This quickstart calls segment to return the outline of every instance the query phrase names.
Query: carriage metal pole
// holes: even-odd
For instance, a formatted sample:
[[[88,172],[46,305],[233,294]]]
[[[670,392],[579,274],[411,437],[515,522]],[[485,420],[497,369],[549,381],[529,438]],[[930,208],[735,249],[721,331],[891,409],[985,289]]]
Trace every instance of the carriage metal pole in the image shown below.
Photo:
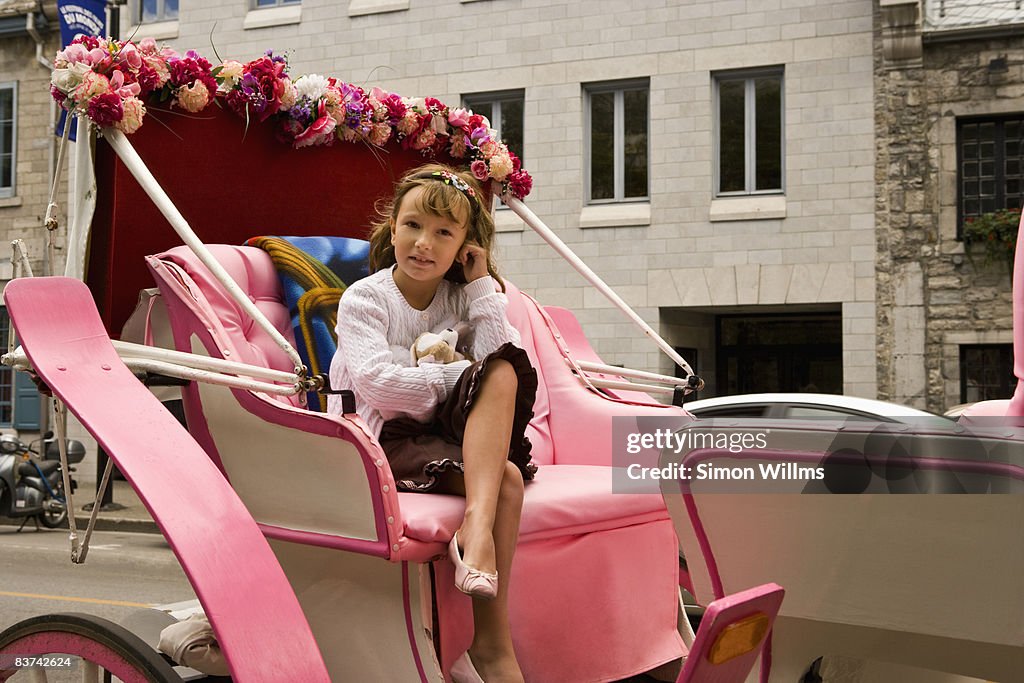
[[[635,324],[665,353],[678,365],[690,375],[695,374],[688,363],[666,342],[623,300],[595,273],[538,217],[521,201],[506,194],[501,198],[521,219],[543,239],[577,271]]]
[[[296,373],[300,373],[303,364],[296,350],[266,318],[240,288],[195,233],[151,173],[123,132],[113,128],[105,128],[102,133],[121,160],[136,179],[184,242],[213,274],[239,305],[286,353],[295,365]]]

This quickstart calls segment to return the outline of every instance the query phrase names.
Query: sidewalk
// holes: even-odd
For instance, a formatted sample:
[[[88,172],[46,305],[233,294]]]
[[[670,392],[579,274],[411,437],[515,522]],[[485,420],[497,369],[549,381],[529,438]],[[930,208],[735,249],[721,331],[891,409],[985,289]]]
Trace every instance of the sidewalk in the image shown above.
[[[106,531],[122,531],[142,533],[161,533],[155,523],[128,482],[115,479],[108,484],[112,490],[112,500],[114,509],[101,509],[97,515],[95,529]],[[87,527],[91,511],[83,510],[83,506],[90,504],[95,498],[95,482],[78,480],[78,488],[73,498],[77,528],[81,531]]]
[[[113,504],[120,509],[100,510],[97,515],[95,529],[101,531],[115,531],[160,534],[159,529],[129,484],[121,480],[111,480]],[[83,510],[83,506],[92,503],[95,497],[95,481],[84,481],[78,476],[82,472],[76,472],[77,490],[73,496],[76,522],[79,533],[84,532],[88,525],[91,512]],[[0,517],[0,524],[20,526],[23,520]],[[34,528],[33,521],[29,520],[24,528],[28,529]]]

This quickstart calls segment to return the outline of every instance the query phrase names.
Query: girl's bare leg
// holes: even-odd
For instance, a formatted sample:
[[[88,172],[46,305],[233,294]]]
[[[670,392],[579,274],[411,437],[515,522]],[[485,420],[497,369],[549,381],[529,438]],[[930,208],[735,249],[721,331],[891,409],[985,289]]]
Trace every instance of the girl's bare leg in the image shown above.
[[[523,681],[513,650],[508,618],[508,588],[512,562],[517,541],[524,488],[522,476],[518,468],[507,460],[517,389],[517,377],[511,365],[502,359],[490,363],[468,419],[463,441],[464,475],[446,477],[443,489],[466,496],[466,514],[458,534],[464,560],[471,566],[485,572],[497,571],[499,578],[498,596],[492,601],[473,599],[474,639],[470,651],[471,660],[487,683]]]

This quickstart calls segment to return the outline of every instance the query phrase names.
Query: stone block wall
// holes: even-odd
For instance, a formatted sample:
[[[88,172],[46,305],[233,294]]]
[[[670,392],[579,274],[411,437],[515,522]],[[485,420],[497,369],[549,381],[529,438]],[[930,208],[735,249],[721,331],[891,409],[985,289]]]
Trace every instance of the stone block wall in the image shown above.
[[[35,41],[26,34],[0,39],[0,83],[17,83],[16,164],[15,192],[13,197],[0,199],[0,280],[7,280],[12,276],[10,240],[24,239],[35,274],[43,274],[45,247],[47,240],[44,222],[49,196],[53,165],[56,161],[58,138],[53,136],[50,123],[53,119],[49,89],[50,71],[37,61]],[[65,175],[57,194],[59,229],[57,235],[59,250],[58,257],[62,272],[64,231],[67,213],[67,179]],[[58,48],[58,40],[55,35],[49,35],[43,55],[50,60]],[[72,144],[70,142],[65,156],[70,156]]]
[[[959,344],[1007,343],[1012,340],[1010,272],[1005,264],[983,265],[983,257],[971,258],[957,239],[957,166],[956,125],[959,117],[1024,112],[1024,65],[1011,57],[1007,73],[989,73],[988,63],[997,56],[1020,55],[1023,44],[1019,38],[994,38],[931,43],[926,33],[920,61],[906,64],[887,63],[880,50],[876,62],[877,203],[876,210],[878,265],[878,391],[881,398],[939,411],[960,402]]]

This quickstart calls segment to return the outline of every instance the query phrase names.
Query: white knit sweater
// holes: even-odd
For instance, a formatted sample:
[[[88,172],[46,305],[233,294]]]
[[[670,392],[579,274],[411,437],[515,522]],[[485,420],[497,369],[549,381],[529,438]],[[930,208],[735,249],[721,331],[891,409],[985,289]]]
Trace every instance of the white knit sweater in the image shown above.
[[[422,311],[412,308],[398,288],[389,267],[359,281],[346,290],[340,300],[337,325],[338,347],[330,368],[330,379],[333,389],[351,389],[355,394],[357,412],[374,434],[378,436],[385,421],[405,415],[423,423],[432,419],[438,405],[444,402],[466,364],[427,364],[417,367],[412,365],[410,346],[424,332],[440,332],[465,320],[473,327],[472,357],[480,360],[508,341],[519,346],[521,337],[505,316],[508,300],[491,277],[480,278],[464,286],[442,281],[430,305]],[[328,395],[328,413],[341,414],[341,397]]]

